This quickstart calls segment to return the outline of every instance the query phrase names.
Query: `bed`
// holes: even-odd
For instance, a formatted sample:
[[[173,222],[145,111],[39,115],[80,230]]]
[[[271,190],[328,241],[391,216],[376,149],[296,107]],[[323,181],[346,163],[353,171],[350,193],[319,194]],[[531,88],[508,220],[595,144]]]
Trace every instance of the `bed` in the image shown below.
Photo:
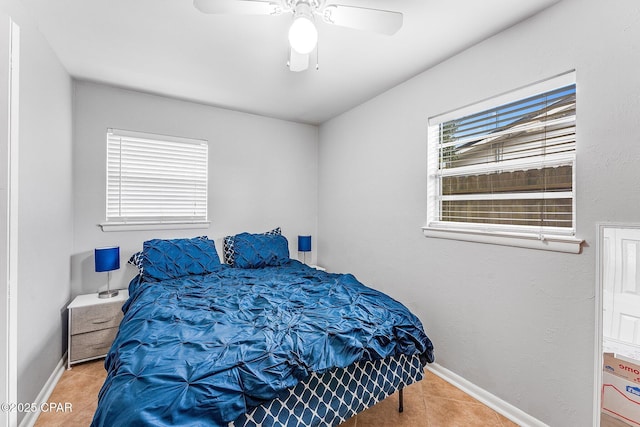
[[[100,391],[92,426],[136,425],[171,426],[334,426],[408,385],[422,378],[424,365],[434,360],[433,347],[420,322],[407,308],[387,295],[365,286],[351,274],[334,274],[317,270],[290,258],[286,238],[279,234],[241,234],[234,236],[233,265],[221,264],[213,241],[205,237],[147,241],[141,254],[140,273],[129,284],[129,298],[123,307],[124,316],[117,335],[105,361],[107,377]]]

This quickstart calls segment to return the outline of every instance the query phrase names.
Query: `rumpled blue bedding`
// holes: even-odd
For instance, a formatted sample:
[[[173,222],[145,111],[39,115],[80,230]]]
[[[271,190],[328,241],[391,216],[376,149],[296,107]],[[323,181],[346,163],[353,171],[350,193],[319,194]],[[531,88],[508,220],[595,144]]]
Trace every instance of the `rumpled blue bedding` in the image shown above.
[[[130,283],[130,297],[123,307],[125,314],[117,336],[105,361],[108,376],[99,394],[99,403],[91,426],[224,426],[251,408],[270,400],[315,372],[322,372],[337,367],[345,367],[358,360],[378,359],[401,354],[419,354],[425,363],[434,361],[433,347],[420,322],[407,308],[387,295],[363,285],[351,274],[331,274],[313,269],[293,259],[282,266],[253,269],[231,268],[224,265],[212,273],[159,281],[146,281],[136,278]]]

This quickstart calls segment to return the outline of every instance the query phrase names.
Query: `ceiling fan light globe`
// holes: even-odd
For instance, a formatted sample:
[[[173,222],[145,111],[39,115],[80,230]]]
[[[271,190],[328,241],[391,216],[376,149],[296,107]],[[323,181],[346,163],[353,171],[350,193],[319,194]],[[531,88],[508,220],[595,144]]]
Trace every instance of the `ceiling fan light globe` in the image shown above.
[[[293,22],[289,30],[288,37],[291,48],[301,54],[308,54],[315,49],[318,39],[318,32],[313,22],[308,18],[304,16],[298,16]]]

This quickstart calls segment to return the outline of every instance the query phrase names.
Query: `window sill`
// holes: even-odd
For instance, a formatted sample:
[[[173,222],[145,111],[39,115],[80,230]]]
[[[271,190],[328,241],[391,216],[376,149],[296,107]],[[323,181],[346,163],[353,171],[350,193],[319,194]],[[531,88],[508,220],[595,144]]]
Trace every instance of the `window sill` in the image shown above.
[[[112,222],[97,224],[101,228],[103,232],[128,231],[164,230],[171,229],[205,229],[209,228],[210,221],[186,222],[175,221],[177,222]]]
[[[456,229],[445,229],[429,227],[422,227],[425,237],[439,238],[464,241],[508,246],[560,252],[580,254],[583,240],[568,236],[545,236],[541,238],[537,235],[515,233],[497,232],[487,232]]]

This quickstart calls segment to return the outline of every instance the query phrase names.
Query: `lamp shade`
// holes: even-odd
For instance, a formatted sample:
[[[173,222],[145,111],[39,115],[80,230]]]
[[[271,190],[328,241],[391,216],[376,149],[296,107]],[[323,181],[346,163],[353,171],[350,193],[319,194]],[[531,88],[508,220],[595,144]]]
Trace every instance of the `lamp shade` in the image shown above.
[[[96,248],[94,253],[95,257],[95,271],[100,272],[116,270],[120,268],[120,260],[119,247],[106,247],[102,248]]]
[[[298,236],[298,251],[301,252],[310,252],[311,250],[311,237],[312,236],[309,235],[305,236]]]

